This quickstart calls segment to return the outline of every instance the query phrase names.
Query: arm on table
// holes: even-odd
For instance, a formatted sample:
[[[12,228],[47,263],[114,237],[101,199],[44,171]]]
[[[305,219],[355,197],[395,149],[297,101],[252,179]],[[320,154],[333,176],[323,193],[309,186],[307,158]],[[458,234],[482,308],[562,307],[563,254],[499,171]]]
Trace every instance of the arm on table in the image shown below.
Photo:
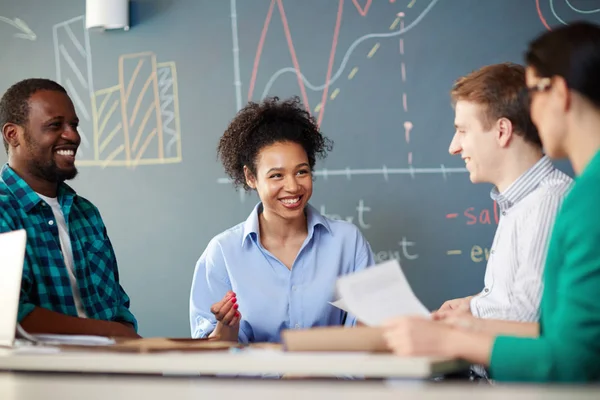
[[[590,211],[598,207],[594,195],[580,200],[583,204],[570,204],[567,221],[577,221],[567,225],[564,221],[559,234],[549,253],[563,260],[560,271],[556,271],[557,287],[554,293],[546,294],[555,298],[555,306],[551,313],[547,315],[541,336],[537,339],[530,339],[500,336],[495,341],[491,358],[490,371],[494,379],[509,381],[534,381],[538,382],[561,381],[569,382],[588,381],[597,381],[600,377],[600,348],[597,341],[600,336],[600,296],[598,290],[600,286],[600,252],[597,247],[600,242],[600,229]]]
[[[466,330],[475,333],[487,334],[496,336],[501,335],[508,335],[526,337],[539,337],[539,323],[509,321],[485,319],[467,316],[468,317],[459,317],[461,316],[455,318],[451,317],[444,319],[444,322],[452,326]]]
[[[22,319],[21,325],[28,333],[59,334],[68,334],[93,335],[109,337],[121,337],[138,338],[140,337],[132,326],[127,323],[81,318],[66,315],[39,307],[34,306],[32,310]]]

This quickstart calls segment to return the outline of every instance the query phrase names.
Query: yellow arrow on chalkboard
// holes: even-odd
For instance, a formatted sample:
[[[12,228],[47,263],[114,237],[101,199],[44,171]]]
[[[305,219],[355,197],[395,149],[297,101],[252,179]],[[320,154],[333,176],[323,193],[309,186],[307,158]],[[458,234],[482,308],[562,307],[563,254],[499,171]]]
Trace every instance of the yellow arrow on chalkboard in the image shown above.
[[[32,31],[24,21],[18,18],[11,19],[1,16],[0,17],[0,22],[4,22],[20,30],[20,33],[15,33],[13,36],[20,38],[29,40],[33,41],[37,38],[36,34]]]

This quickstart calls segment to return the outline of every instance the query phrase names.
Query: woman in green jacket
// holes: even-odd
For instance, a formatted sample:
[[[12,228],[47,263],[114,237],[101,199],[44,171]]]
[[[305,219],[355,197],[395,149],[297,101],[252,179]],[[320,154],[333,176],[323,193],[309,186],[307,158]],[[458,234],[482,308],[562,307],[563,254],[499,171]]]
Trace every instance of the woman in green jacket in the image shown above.
[[[467,315],[449,317],[440,312],[434,314],[434,321],[418,318],[398,318],[386,323],[385,334],[388,345],[396,354],[404,356],[445,356],[459,358],[488,367],[492,379],[502,381],[548,382],[554,381],[571,382],[600,381],[600,25],[580,22],[564,26],[543,34],[530,43],[526,56],[527,70],[527,93],[529,97],[531,118],[537,127],[547,155],[553,159],[568,158],[576,175],[575,182],[556,219],[548,251],[544,275],[544,290],[539,323],[525,323],[480,319]]]

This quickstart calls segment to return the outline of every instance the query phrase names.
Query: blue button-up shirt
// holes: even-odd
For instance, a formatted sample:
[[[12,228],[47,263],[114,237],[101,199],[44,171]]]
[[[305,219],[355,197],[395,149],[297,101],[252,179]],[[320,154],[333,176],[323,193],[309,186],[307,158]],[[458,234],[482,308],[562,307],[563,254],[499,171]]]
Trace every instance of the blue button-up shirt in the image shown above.
[[[374,257],[370,246],[357,227],[349,222],[329,219],[322,215],[309,204],[306,209],[307,215],[308,234],[290,270],[261,245],[259,235],[259,213],[263,210],[260,202],[245,222],[231,228],[212,239],[196,264],[191,290],[190,305],[191,337],[198,338],[207,337],[215,328],[216,320],[210,309],[213,304],[221,300],[229,290],[235,291],[242,317],[239,333],[239,341],[243,343],[256,342],[279,342],[281,330],[338,325],[352,326],[357,322],[354,317],[328,303],[335,300],[335,282],[339,276],[361,270],[374,264]]]

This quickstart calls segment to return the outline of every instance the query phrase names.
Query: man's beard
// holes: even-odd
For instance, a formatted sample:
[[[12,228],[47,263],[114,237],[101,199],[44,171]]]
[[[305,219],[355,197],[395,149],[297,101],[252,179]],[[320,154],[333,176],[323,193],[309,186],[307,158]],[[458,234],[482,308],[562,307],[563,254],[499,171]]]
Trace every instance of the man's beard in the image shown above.
[[[78,172],[75,167],[71,169],[67,170],[59,169],[53,159],[47,162],[43,162],[33,159],[35,160],[31,160],[30,167],[30,172],[35,175],[47,181],[52,182],[60,183],[66,180],[69,180],[75,178]]]
[[[50,159],[45,162],[34,157],[30,160],[29,169],[32,174],[47,181],[58,183],[75,178],[78,173],[77,169],[74,167],[68,170],[63,170],[58,167],[54,159]],[[27,133],[26,132],[25,140],[27,149],[30,154],[34,155],[40,152],[35,150],[37,146],[31,142]]]

